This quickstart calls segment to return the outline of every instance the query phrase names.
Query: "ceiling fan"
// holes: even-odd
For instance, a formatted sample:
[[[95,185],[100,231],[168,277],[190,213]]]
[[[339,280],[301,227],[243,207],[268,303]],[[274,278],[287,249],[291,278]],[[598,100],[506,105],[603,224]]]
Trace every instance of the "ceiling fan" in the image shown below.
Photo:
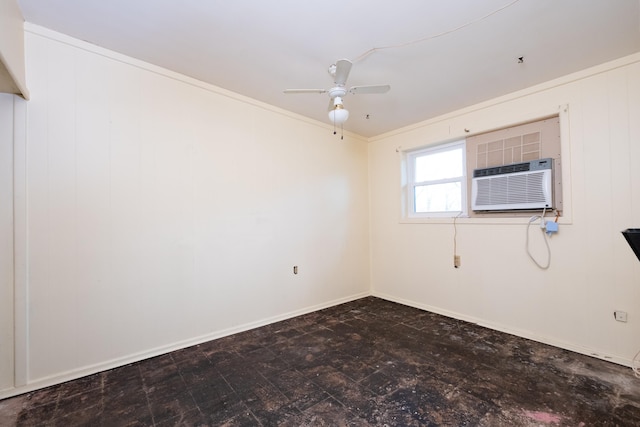
[[[372,94],[385,93],[390,90],[390,85],[381,85],[353,86],[347,89],[345,85],[353,63],[347,59],[339,59],[336,63],[329,66],[328,72],[332,77],[335,85],[329,89],[287,89],[283,92],[287,94],[310,93],[317,93],[319,94],[328,93],[330,97],[329,110],[329,120],[335,125],[342,125],[349,118],[349,112],[344,108],[343,99],[347,94]]]

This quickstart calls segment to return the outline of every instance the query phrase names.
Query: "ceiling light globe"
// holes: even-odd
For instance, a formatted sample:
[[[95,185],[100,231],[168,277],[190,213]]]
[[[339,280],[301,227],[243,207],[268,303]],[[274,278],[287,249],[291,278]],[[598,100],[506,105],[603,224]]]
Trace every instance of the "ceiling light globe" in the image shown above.
[[[337,125],[341,125],[346,122],[349,116],[349,111],[343,108],[337,108],[332,110],[328,112],[329,119],[333,124]]]

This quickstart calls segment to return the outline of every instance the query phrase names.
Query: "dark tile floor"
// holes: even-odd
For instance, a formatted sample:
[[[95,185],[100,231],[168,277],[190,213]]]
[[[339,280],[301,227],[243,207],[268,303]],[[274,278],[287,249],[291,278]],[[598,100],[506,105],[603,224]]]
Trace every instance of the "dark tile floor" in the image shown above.
[[[383,300],[369,297],[94,375],[0,402],[0,424],[27,426],[155,426],[241,426],[365,426],[369,425],[408,426],[432,425],[455,426],[636,426],[640,425],[640,380],[633,377],[632,369]]]

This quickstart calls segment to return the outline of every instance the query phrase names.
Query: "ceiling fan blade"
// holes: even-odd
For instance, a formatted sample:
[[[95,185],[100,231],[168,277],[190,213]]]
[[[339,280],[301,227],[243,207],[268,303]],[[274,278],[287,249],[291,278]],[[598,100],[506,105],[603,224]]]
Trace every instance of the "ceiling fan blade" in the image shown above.
[[[354,86],[349,89],[349,93],[354,94],[376,94],[385,93],[390,90],[390,85],[369,85],[367,86]]]
[[[286,94],[293,94],[312,93],[316,93],[320,94],[327,93],[327,89],[287,89],[283,91]]]
[[[352,65],[351,61],[345,59],[341,59],[336,62],[336,68],[334,80],[334,83],[339,86],[344,85],[349,75]]]

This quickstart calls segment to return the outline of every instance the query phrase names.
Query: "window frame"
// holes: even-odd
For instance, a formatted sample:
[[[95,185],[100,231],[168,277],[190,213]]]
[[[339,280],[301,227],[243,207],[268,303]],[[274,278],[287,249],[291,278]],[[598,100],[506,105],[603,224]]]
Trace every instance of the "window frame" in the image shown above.
[[[461,139],[456,141],[435,145],[423,147],[405,152],[406,172],[406,218],[453,218],[468,215],[467,172],[466,149],[466,139]],[[442,184],[460,182],[461,210],[451,211],[421,212],[416,212],[415,205],[415,190],[418,186]],[[423,156],[436,154],[456,150],[460,150],[462,155],[461,162],[462,175],[458,177],[424,181],[418,182],[415,181],[415,172],[416,159]]]

